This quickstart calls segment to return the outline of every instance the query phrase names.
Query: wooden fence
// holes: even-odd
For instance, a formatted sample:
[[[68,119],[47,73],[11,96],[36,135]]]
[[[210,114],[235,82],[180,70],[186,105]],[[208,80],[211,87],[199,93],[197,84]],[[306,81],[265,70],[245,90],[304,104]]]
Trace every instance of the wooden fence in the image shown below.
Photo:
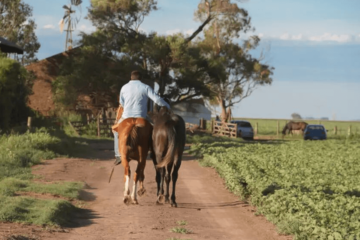
[[[111,137],[113,136],[111,127],[114,125],[116,119],[114,118],[110,118],[102,117],[99,114],[96,118],[92,117],[88,117],[86,121],[69,121],[69,124],[78,136],[82,135],[86,126],[94,122],[96,122],[97,132],[97,136],[99,137],[103,136],[104,137]]]
[[[96,118],[92,117],[87,117],[87,119],[83,121],[69,121],[69,124],[78,136],[82,135],[84,132],[85,127],[91,123],[96,122],[97,130],[97,136],[100,137],[113,137],[112,129],[111,128],[114,124],[116,119],[114,118],[110,118],[102,117],[99,114]],[[200,119],[198,124],[189,123],[185,123],[186,125],[186,129],[192,132],[199,129],[206,129],[206,120],[202,119]]]
[[[237,124],[220,122],[216,121],[212,121],[211,124],[212,133],[215,134],[223,136],[227,136],[231,138],[237,138],[238,136],[238,130],[237,132],[238,127]]]

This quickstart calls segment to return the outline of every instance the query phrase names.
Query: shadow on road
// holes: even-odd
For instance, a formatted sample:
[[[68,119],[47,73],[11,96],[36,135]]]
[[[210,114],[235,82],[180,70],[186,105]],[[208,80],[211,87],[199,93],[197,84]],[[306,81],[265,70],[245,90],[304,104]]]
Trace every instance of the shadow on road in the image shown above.
[[[88,226],[94,223],[93,220],[93,219],[97,219],[102,218],[97,213],[89,209],[82,209],[78,208],[75,212],[72,221],[68,224],[63,227],[74,228],[78,228]]]
[[[212,203],[178,203],[178,208],[195,209],[201,210],[202,209],[216,209],[236,207],[241,205],[245,206],[249,206],[247,203],[239,201],[233,201],[235,202],[230,202]]]

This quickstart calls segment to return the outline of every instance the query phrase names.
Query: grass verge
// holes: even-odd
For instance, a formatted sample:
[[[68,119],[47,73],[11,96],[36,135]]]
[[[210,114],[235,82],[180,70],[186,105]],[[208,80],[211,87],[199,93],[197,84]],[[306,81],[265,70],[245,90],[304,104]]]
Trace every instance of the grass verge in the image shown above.
[[[31,172],[31,166],[38,164],[45,159],[52,159],[65,154],[76,150],[82,144],[76,144],[71,138],[67,137],[60,138],[52,135],[44,128],[32,133],[28,132],[21,134],[4,135],[0,136],[0,221],[19,222],[39,225],[60,226],[69,224],[73,214],[78,208],[72,205],[68,200],[77,199],[79,195],[79,190],[83,188],[83,184],[75,182],[63,182],[47,184],[43,184],[31,181],[34,177]],[[42,199],[21,195],[33,195],[33,193],[46,194],[65,198],[63,199]]]

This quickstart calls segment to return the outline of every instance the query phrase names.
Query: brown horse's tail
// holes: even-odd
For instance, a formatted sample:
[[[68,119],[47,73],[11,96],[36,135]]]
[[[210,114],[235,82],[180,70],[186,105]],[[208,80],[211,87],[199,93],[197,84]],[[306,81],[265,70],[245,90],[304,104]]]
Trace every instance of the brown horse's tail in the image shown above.
[[[137,145],[138,147],[139,141],[138,135],[139,129],[139,127],[142,127],[142,125],[140,125],[133,123],[135,124],[130,124],[123,128],[125,129],[122,130],[123,134],[123,138],[126,139],[126,144],[128,148],[132,149],[136,148]]]
[[[174,126],[172,125],[167,125],[166,127],[168,142],[166,155],[163,158],[156,166],[157,168],[161,168],[166,166],[171,162],[175,159],[174,158],[176,150],[176,131]]]

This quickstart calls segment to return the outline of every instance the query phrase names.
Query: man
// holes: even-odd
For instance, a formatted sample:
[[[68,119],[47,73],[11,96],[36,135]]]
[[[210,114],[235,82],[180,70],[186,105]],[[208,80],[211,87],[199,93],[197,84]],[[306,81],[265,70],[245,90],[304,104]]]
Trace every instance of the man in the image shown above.
[[[133,71],[131,74],[131,79],[128,83],[123,86],[120,92],[120,96],[119,101],[120,105],[123,106],[123,111],[122,116],[117,123],[119,123],[123,120],[127,118],[144,118],[148,120],[147,115],[147,103],[149,98],[155,103],[160,106],[164,106],[170,109],[169,104],[156,94],[153,89],[149,86],[141,82],[142,77],[140,71]],[[115,161],[115,165],[121,164],[121,157],[119,152],[118,143],[118,133],[114,131],[114,141]]]

